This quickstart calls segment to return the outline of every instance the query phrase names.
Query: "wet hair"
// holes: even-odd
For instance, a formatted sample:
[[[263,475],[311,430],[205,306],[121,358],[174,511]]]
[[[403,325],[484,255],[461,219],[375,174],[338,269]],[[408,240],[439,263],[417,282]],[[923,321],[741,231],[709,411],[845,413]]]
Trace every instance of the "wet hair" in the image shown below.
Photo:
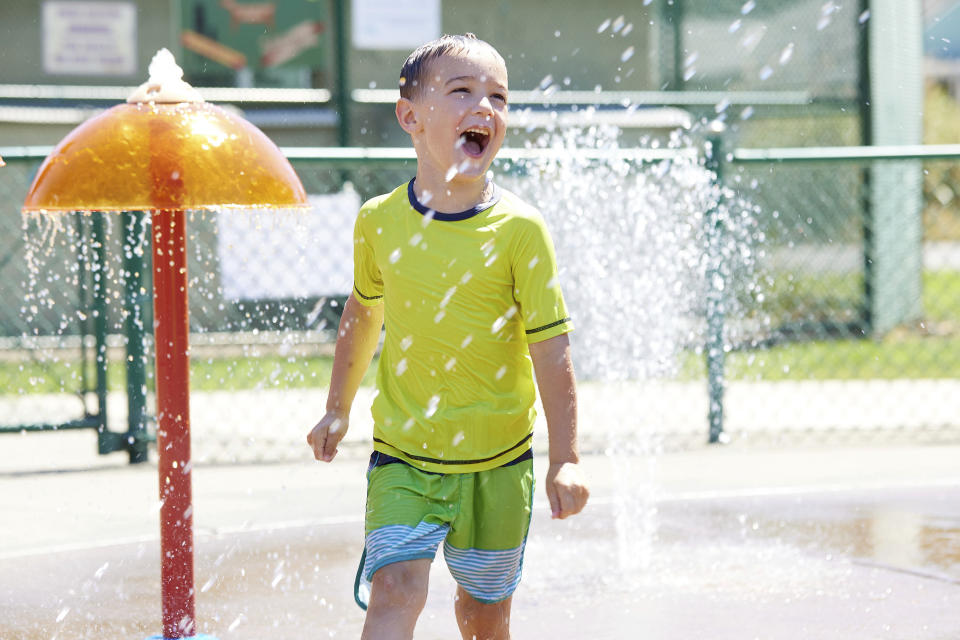
[[[401,69],[399,83],[400,94],[402,98],[413,99],[418,98],[422,91],[427,72],[431,63],[442,56],[461,54],[484,46],[503,62],[502,57],[496,49],[487,42],[478,38],[475,34],[467,32],[461,35],[444,35],[417,48],[406,60]]]

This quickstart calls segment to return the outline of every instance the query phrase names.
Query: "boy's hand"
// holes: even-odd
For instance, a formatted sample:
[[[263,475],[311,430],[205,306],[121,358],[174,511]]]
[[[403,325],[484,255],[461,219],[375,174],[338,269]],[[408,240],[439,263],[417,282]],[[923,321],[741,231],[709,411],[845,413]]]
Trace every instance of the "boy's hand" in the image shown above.
[[[320,421],[310,432],[307,437],[307,443],[311,446],[316,460],[327,462],[332,461],[338,451],[337,446],[344,436],[348,428],[349,416],[333,411],[328,411]]]
[[[546,490],[552,513],[552,517],[556,519],[562,519],[580,512],[586,504],[589,496],[589,491],[582,471],[576,463],[551,463],[546,478]]]

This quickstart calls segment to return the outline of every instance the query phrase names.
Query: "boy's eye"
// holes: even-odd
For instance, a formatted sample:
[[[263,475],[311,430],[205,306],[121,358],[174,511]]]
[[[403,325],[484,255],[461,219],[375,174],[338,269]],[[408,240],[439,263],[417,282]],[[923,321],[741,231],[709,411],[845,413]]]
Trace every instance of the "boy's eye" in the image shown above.
[[[451,93],[456,93],[460,92],[465,93],[469,93],[469,89],[466,87],[457,87],[453,89],[452,88]]]
[[[500,93],[496,93],[491,96],[495,99],[496,99],[506,103],[507,99],[505,95]]]

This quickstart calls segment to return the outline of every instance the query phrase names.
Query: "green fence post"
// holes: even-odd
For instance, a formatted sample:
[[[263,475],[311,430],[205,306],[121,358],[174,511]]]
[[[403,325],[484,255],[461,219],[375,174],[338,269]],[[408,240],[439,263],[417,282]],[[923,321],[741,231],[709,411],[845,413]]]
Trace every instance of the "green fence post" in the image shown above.
[[[898,325],[915,322],[922,317],[923,229],[923,166],[916,162],[877,162],[870,165],[866,185],[866,217],[864,225],[864,288],[866,329],[875,336],[882,336]],[[920,145],[923,137],[923,25],[920,3],[897,0],[869,0],[870,18],[867,22],[865,68],[862,72],[862,81],[870,104],[864,115],[870,120],[864,129],[867,145]]]
[[[85,255],[83,248],[85,242],[84,219],[84,214],[78,212],[74,214],[75,228],[77,236],[77,241],[75,246],[78,267],[77,308],[83,312],[80,322],[79,336],[80,340],[80,361],[81,383],[80,395],[84,403],[84,418],[90,417],[86,408],[86,394],[91,391],[89,380],[87,338],[91,334],[90,327],[91,318],[88,313],[87,288],[86,274],[89,262]]]
[[[145,285],[145,276],[149,271],[147,257],[150,252],[144,250],[146,215],[142,212],[123,212],[122,219],[124,234],[124,279],[125,287],[124,298],[126,349],[126,378],[128,411],[127,448],[130,464],[148,461],[147,402],[145,338],[146,337],[144,311],[150,300]]]
[[[724,333],[724,275],[722,261],[722,238],[723,226],[722,203],[723,194],[722,157],[723,152],[722,125],[715,123],[707,140],[705,167],[714,174],[714,179],[717,190],[717,201],[705,216],[705,233],[707,256],[706,279],[706,328],[705,353],[707,373],[709,407],[708,411],[709,443],[718,443],[722,441],[723,427],[724,371],[725,360]]]
[[[350,104],[351,100],[348,75],[348,59],[351,43],[349,35],[346,14],[347,9],[345,0],[334,0],[333,5],[336,40],[335,58],[336,62],[336,90],[335,101],[338,114],[338,143],[342,148],[350,145]]]
[[[103,212],[92,213],[93,221],[91,239],[95,257],[91,275],[92,287],[95,345],[95,357],[98,434],[98,453],[105,454],[114,451],[115,437],[107,429],[107,313],[106,271],[107,273],[106,237]]]

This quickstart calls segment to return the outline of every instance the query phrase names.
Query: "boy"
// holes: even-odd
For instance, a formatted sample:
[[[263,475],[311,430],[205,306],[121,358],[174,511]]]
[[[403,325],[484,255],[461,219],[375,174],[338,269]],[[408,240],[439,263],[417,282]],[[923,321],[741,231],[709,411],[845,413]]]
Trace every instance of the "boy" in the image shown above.
[[[410,639],[426,599],[429,567],[441,541],[448,566],[458,584],[455,611],[464,639],[508,639],[511,596],[518,583],[531,511],[533,484],[531,445],[535,373],[548,425],[550,464],[545,486],[554,518],[565,518],[582,510],[589,494],[577,463],[575,382],[567,334],[572,328],[557,280],[553,247],[539,213],[487,179],[487,172],[505,137],[507,108],[507,72],[503,59],[490,44],[468,34],[442,37],[417,49],[402,67],[396,114],[400,125],[411,137],[417,156],[417,174],[412,182],[364,204],[355,225],[354,256],[355,283],[341,318],[326,414],[307,437],[317,459],[331,462],[346,431],[351,403],[377,346],[384,319],[386,330],[377,376],[378,394],[373,403],[374,445],[368,476],[363,577],[372,581],[363,640]]]

